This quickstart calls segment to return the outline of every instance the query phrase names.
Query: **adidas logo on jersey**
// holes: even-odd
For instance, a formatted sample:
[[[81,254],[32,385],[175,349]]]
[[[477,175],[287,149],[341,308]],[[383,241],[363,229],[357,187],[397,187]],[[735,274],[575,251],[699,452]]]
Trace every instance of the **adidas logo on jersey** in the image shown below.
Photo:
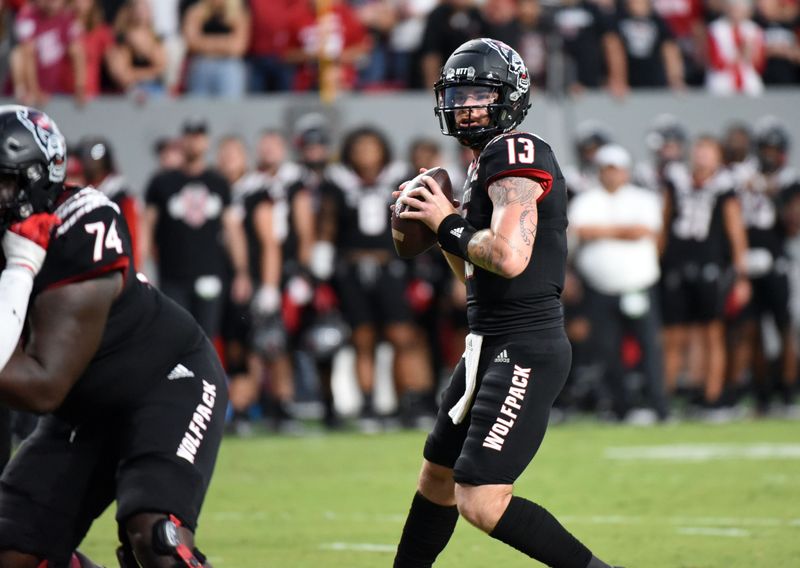
[[[169,380],[175,380],[183,378],[190,378],[195,377],[195,374],[187,368],[181,364],[177,364],[173,369],[168,375],[167,378]]]
[[[495,363],[510,363],[510,358],[508,357],[507,350],[504,349],[502,352],[500,352],[494,360]]]
[[[452,229],[449,233],[453,235],[457,238],[460,238],[462,235],[464,228],[465,227],[459,227]]]

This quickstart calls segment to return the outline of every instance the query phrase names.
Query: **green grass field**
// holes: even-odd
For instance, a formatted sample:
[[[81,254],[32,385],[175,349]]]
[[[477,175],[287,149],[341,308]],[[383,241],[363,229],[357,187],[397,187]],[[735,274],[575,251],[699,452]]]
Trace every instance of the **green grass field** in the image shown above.
[[[518,484],[517,493],[544,504],[601,557],[630,568],[787,568],[800,566],[800,422],[763,421],[723,425],[681,424],[649,429],[582,423],[552,427],[538,456]],[[217,568],[370,568],[391,566],[391,559],[414,488],[424,437],[423,433],[396,433],[376,436],[349,434],[296,438],[225,439],[198,533],[199,543]],[[539,565],[477,531],[461,519],[454,536],[436,566],[443,568],[499,567],[508,568]],[[115,530],[111,513],[97,522],[82,549],[96,560],[114,566]]]

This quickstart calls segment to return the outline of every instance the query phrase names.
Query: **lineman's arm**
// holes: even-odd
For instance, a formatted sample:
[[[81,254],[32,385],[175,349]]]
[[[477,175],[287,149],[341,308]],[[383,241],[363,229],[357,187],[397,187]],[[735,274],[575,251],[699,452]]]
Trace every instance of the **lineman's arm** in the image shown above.
[[[118,271],[94,279],[65,285],[42,292],[35,301],[29,316],[30,328],[30,339],[24,351],[18,348],[0,374],[0,402],[17,409],[40,413],[52,412],[60,406],[75,383],[88,366],[99,346],[111,306],[122,285],[122,276]]]

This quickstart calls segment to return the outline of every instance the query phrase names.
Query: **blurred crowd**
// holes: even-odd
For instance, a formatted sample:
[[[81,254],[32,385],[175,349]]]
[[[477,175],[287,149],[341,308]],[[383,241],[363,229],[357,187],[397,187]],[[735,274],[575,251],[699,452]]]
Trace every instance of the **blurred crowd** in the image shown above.
[[[470,39],[487,35],[513,46],[523,57],[536,87],[558,94],[604,88],[621,97],[631,89],[702,87],[718,95],[762,93],[766,85],[797,85],[800,81],[800,2],[796,0],[99,0],[1,0],[0,5],[0,83],[22,103],[42,106],[53,95],[73,95],[80,105],[101,94],[125,94],[140,102],[149,98],[180,95],[238,98],[254,92],[319,90],[331,96],[340,91],[428,88],[436,81],[442,63],[457,46]]]
[[[392,238],[389,206],[393,189],[424,167],[445,164],[456,188],[461,187],[472,152],[458,151],[460,163],[447,163],[441,140],[420,138],[404,149],[394,149],[378,126],[362,126],[335,137],[327,117],[311,112],[294,121],[293,131],[264,130],[255,141],[213,132],[201,116],[185,120],[180,133],[159,140],[154,148],[159,164],[143,192],[132,190],[118,170],[109,141],[93,136],[70,144],[69,178],[71,182],[92,184],[120,204],[133,234],[138,266],[173,299],[191,311],[216,344],[231,379],[231,430],[240,434],[252,432],[252,421],[266,417],[270,426],[283,432],[299,429],[298,408],[312,407],[327,428],[338,429],[352,418],[367,432],[393,424],[413,428],[430,426],[440,391],[461,355],[467,326],[465,292],[435,248],[407,262],[396,257]],[[591,120],[576,126],[574,156],[561,156],[570,197],[570,267],[563,294],[568,333],[574,348],[572,372],[554,416],[594,414],[609,420],[648,424],[689,416],[722,420],[748,415],[798,415],[794,400],[800,315],[800,179],[788,161],[791,140],[781,122],[767,116],[754,125],[739,123],[691,139],[679,119],[667,115],[655,118],[645,140],[651,158],[636,164],[605,125]],[[357,415],[342,422],[332,387],[334,359],[347,346],[353,355],[352,371],[358,390]],[[376,374],[384,372],[375,351],[381,344],[391,345],[390,373],[398,409],[388,417],[375,405]]]

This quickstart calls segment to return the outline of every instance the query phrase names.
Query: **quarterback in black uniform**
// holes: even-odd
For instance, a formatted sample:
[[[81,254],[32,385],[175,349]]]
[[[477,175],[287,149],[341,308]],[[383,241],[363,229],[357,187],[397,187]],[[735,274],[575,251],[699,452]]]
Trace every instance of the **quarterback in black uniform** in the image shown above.
[[[5,568],[93,566],[89,560],[72,555],[95,519],[116,499],[121,546],[116,553],[122,567],[205,566],[205,560],[195,547],[193,535],[220,444],[227,398],[223,371],[209,341],[189,314],[148,284],[134,271],[130,238],[119,207],[102,193],[90,187],[64,186],[66,159],[64,140],[55,124],[41,111],[17,106],[0,108],[0,229],[5,243],[21,226],[41,220],[35,241],[40,247],[37,260],[6,247],[6,272],[14,272],[19,283],[3,293],[0,306],[13,301],[12,310],[0,309],[0,338],[14,353],[0,361],[0,402],[43,415],[36,430],[23,444],[0,478],[0,565]]]
[[[559,568],[608,568],[541,506],[513,495],[513,484],[537,452],[545,434],[550,408],[565,382],[571,361],[570,346],[565,334],[560,299],[566,264],[566,190],[563,176],[549,144],[532,134],[513,129],[523,121],[529,107],[530,85],[526,67],[517,53],[505,44],[491,39],[476,39],[463,44],[449,57],[435,86],[437,116],[443,133],[454,137],[473,150],[475,158],[468,173],[461,213],[457,212],[432,178],[424,178],[429,186],[411,191],[403,200],[413,209],[401,216],[420,220],[437,233],[439,243],[456,275],[467,282],[469,331],[464,357],[455,370],[434,427],[426,442],[420,479],[394,560],[395,568],[430,567],[447,544],[460,514],[476,527],[546,565]]]

